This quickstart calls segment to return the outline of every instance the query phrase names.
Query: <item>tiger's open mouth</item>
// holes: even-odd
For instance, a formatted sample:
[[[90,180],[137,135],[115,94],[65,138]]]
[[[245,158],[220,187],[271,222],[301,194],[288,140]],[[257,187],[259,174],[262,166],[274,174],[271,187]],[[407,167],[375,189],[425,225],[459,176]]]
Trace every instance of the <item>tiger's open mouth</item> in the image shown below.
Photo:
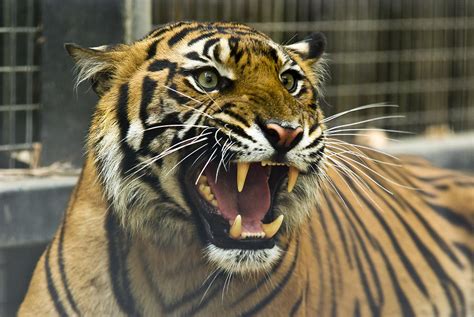
[[[191,201],[196,208],[201,227],[201,232],[206,240],[220,248],[229,249],[261,249],[272,248],[275,244],[275,240],[283,221],[283,215],[274,215],[272,206],[284,180],[288,175],[288,191],[292,191],[298,178],[299,170],[294,167],[285,164],[266,161],[252,163],[244,162],[231,163],[226,170],[222,167],[218,168],[218,163],[210,163],[204,169],[198,168],[188,174],[186,183],[191,196]]]

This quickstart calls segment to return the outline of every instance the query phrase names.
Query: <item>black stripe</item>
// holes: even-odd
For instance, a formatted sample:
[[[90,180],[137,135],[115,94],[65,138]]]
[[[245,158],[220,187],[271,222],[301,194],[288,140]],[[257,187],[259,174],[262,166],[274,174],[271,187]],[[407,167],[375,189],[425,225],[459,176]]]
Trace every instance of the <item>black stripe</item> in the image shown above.
[[[229,108],[236,107],[236,105],[231,103],[226,103],[225,105],[221,107],[220,112],[221,112],[230,116],[235,120],[239,122],[246,127],[250,127],[250,123],[243,117]]]
[[[252,288],[248,290],[243,294],[238,297],[230,306],[231,309],[237,308],[243,304],[251,295],[257,292],[261,289],[264,284],[268,282],[268,277],[263,277],[265,278],[260,279],[256,285]],[[269,276],[273,276],[280,268],[283,262],[283,259],[282,259],[274,266],[269,274]],[[286,248],[282,246],[280,247],[286,251],[287,251],[287,246]]]
[[[206,307],[216,295],[218,295],[219,291],[222,290],[223,285],[222,278],[220,278],[219,283],[215,283],[212,287],[212,290],[207,293],[205,298],[203,298],[198,304],[194,306],[188,311],[179,315],[184,316],[194,316],[200,311]],[[194,293],[188,295],[189,300],[196,298],[197,295],[203,295],[207,287],[205,289],[201,287]],[[175,303],[173,309],[178,309],[187,302],[185,297],[183,300],[180,300],[179,303]],[[211,280],[206,283],[206,286],[213,281]]]
[[[160,40],[155,40],[149,47],[147,53],[147,60],[153,58],[156,54],[157,46]]]
[[[250,136],[240,127],[230,123],[224,121],[219,119],[214,118],[214,121],[222,126],[222,128],[229,129],[233,132],[232,133],[237,135],[245,139],[252,141],[253,143],[257,143],[257,141]]]
[[[351,179],[346,179],[349,183],[353,190],[368,208],[380,224],[384,229],[384,231],[388,236],[391,243],[394,248],[398,258],[402,261],[407,271],[417,286],[420,291],[427,297],[429,297],[429,295],[426,287],[414,266],[407,255],[405,253],[391,227],[387,222],[384,217],[382,217],[378,210],[367,199],[359,190],[359,188],[353,183]],[[387,206],[393,211],[395,215],[398,215],[397,211],[389,204],[387,202]],[[381,189],[377,188],[372,192],[378,193]]]
[[[228,39],[228,43],[230,50],[230,56],[233,57],[236,64],[238,63],[243,55],[243,50],[239,49],[239,38],[233,36]]]
[[[404,205],[408,207],[421,223],[433,240],[437,243],[440,248],[459,268],[463,268],[462,264],[450,248],[446,242],[439,234],[417,210],[403,198],[399,200],[404,203]]]
[[[438,175],[438,174],[430,176],[424,175],[413,175],[419,180],[425,182],[430,183],[442,180],[453,180],[453,181],[459,178],[460,176],[459,174],[455,173],[448,173],[450,174],[446,174]]]
[[[48,291],[50,295],[54,305],[57,313],[61,316],[68,316],[62,303],[60,299],[52,277],[50,263],[49,264],[50,256],[51,246],[54,241],[54,239],[47,248],[45,255],[45,264],[44,262],[45,267],[45,271]]]
[[[143,79],[142,88],[142,92],[141,99],[139,116],[143,126],[147,128],[143,134],[142,141],[141,139],[140,149],[145,149],[151,141],[149,137],[150,132],[155,130],[159,130],[163,131],[165,129],[156,129],[148,130],[149,127],[147,123],[148,113],[148,107],[150,104],[154,95],[157,85],[157,83],[147,76]]]
[[[474,182],[464,181],[455,181],[454,183],[455,185],[460,187],[469,188],[474,187]]]
[[[466,257],[469,262],[473,263],[474,261],[474,250],[472,250],[466,245],[462,243],[458,242],[454,242],[454,246]]]
[[[168,84],[173,78],[176,73],[177,69],[177,63],[171,62],[169,60],[165,60],[161,59],[162,60],[156,60],[151,63],[148,68],[148,71],[153,72],[158,72],[164,70],[168,70],[167,81]]]
[[[185,53],[185,57],[192,60],[196,61],[207,62],[207,60],[203,58],[196,52],[190,52],[186,54]]]
[[[122,311],[129,316],[138,316],[140,315],[136,308],[136,306],[133,295],[130,288],[130,281],[128,275],[128,271],[126,262],[129,250],[129,243],[130,243],[120,227],[114,215],[112,210],[110,210],[107,215],[105,223],[105,230],[107,235],[110,282],[112,283],[113,292],[114,296]]]
[[[279,61],[277,51],[272,47],[270,47],[268,54],[274,62],[276,64],[278,64]]]
[[[215,38],[207,41],[206,42],[204,45],[203,50],[203,55],[211,59],[210,55],[209,54],[209,50],[211,46],[220,41],[220,39],[219,38]]]
[[[380,309],[384,302],[384,296],[382,288],[379,277],[376,270],[374,263],[366,246],[360,234],[354,225],[352,223],[353,229],[350,233],[352,237],[351,241],[356,241],[361,249],[363,254],[362,258],[367,260],[367,263],[370,271],[370,275],[373,279],[373,282],[376,288],[377,289],[375,293],[380,295],[377,304],[368,283],[368,278],[361,261],[361,257],[359,257],[360,252],[357,252],[357,244],[355,243],[352,244],[353,252],[355,258],[355,262],[361,283],[363,287],[370,308],[373,316],[378,316],[380,313]],[[356,212],[351,205],[347,202],[349,210],[354,214]],[[341,197],[345,198],[342,193],[340,193]],[[325,198],[329,203],[329,201],[325,196]],[[349,185],[346,183],[347,187]],[[363,226],[361,223],[361,227]]]
[[[324,298],[326,291],[326,283],[324,283],[324,275],[321,255],[322,253],[319,247],[318,239],[317,235],[314,230],[314,226],[309,221],[308,224],[309,228],[311,243],[313,247],[312,252],[314,257],[316,258],[318,271],[319,271],[318,278],[318,285],[319,295],[317,307],[317,311],[316,316],[321,316],[321,312],[323,312],[325,303]]]
[[[186,24],[190,24],[190,22],[184,21],[180,21],[182,22],[177,22],[167,23],[167,24],[162,26],[162,27],[151,31],[148,36],[153,37],[157,37],[167,32],[171,32],[173,29],[181,26]]]
[[[168,41],[168,45],[171,47],[181,40],[187,35],[192,32],[200,29],[200,26],[196,26],[192,27],[185,27],[183,28],[169,39]]]
[[[148,112],[147,111],[148,107],[152,100],[155,91],[157,86],[157,82],[156,82],[149,77],[147,75],[143,80],[142,87],[142,91],[140,107],[140,111],[139,113],[142,124],[146,127],[147,125]]]
[[[360,304],[358,298],[356,301],[355,299],[354,310],[353,316],[356,317],[360,317],[361,315],[360,308]]]
[[[398,195],[396,200],[389,196],[390,199],[386,199],[386,197],[383,197],[379,191],[375,191],[375,194],[381,199],[387,202],[387,204],[394,213],[398,215],[397,211],[389,202],[396,205],[399,209],[408,208],[415,216],[420,222],[434,241],[436,242],[441,249],[459,268],[463,268],[462,264],[444,240],[438,233],[429,223],[423,215],[409,202],[405,199],[403,195]],[[394,177],[392,173],[387,169],[384,174]],[[371,176],[376,177],[372,173]]]
[[[136,165],[136,157],[133,149],[127,144],[126,137],[129,129],[128,108],[128,98],[129,86],[125,82],[120,88],[118,101],[117,112],[117,119],[119,127],[120,133],[120,139],[125,141],[119,143],[124,157],[123,158],[121,164],[121,173],[125,176],[129,174]]]
[[[329,232],[325,217],[324,216],[324,212],[319,212],[318,214],[321,226],[323,230],[324,235],[326,239],[328,247],[326,250],[327,257],[330,270],[329,276],[330,280],[329,290],[331,299],[331,316],[337,316],[336,293],[336,289],[334,280],[336,275],[341,276],[339,259],[337,255],[335,257],[336,263],[333,263],[333,254],[335,254],[330,251],[338,249],[334,244]],[[338,272],[334,272],[335,267]]]
[[[213,32],[208,32],[201,35],[193,39],[188,42],[188,46],[191,46],[201,40],[209,38],[219,33],[216,31],[211,31]]]
[[[426,202],[428,206],[440,216],[442,217],[450,223],[455,226],[460,227],[465,229],[469,232],[472,232],[473,228],[473,223],[469,219],[464,217],[459,214],[456,213],[451,209],[445,206],[443,206]]]
[[[347,208],[341,204],[343,202],[337,201],[339,206],[346,218],[350,223],[354,231],[356,227],[354,223],[347,213],[346,210],[350,211],[352,215],[356,220],[364,233],[376,250],[381,254],[383,258],[391,280],[395,290],[399,303],[399,305],[404,313],[404,316],[413,316],[414,312],[408,299],[401,288],[394,270],[391,263],[388,259],[383,249],[379,244],[373,237],[368,230],[361,220],[359,216],[342,193],[339,192],[342,198],[341,199],[346,202]],[[357,237],[359,234],[356,230],[355,233]]]
[[[255,316],[269,304],[273,301],[276,296],[280,294],[280,293],[285,287],[292,276],[295,270],[299,257],[300,246],[299,248],[300,241],[296,239],[296,253],[294,257],[291,265],[289,269],[282,279],[279,283],[275,285],[274,289],[266,296],[256,305],[250,309],[240,315],[243,316]]]
[[[414,312],[411,304],[405,293],[401,287],[396,275],[395,271],[385,253],[386,252],[379,252],[382,256],[384,261],[394,288],[395,292],[397,296],[400,308],[402,312],[402,316],[415,316],[415,312]]]
[[[455,304],[451,290],[454,290],[458,297],[461,306],[460,310],[462,311],[461,315],[465,315],[465,301],[464,296],[458,287],[446,272],[435,256],[423,242],[413,229],[409,225],[399,214],[395,209],[388,205],[402,224],[413,241],[428,265],[430,266],[433,272],[438,278],[438,280],[444,291],[451,308],[456,309]],[[376,212],[374,213],[373,207],[369,205],[370,209],[375,216],[382,219],[380,215]],[[364,200],[367,205],[367,202],[364,196],[359,197]],[[417,286],[420,286],[416,280],[414,280]],[[386,233],[390,235],[390,231]],[[424,284],[422,289],[425,289]],[[414,278],[413,274],[411,278]],[[424,292],[426,296],[428,294]],[[408,270],[409,274],[410,270]]]
[[[65,233],[65,229],[67,221],[66,220],[67,218],[65,214],[63,221],[60,231],[60,234],[58,244],[58,265],[62,283],[66,294],[67,299],[73,310],[76,315],[81,315],[79,311],[76,303],[73,297],[70,289],[68,285],[68,282],[65,269],[63,250],[64,237]],[[76,197],[76,191],[73,196]]]
[[[214,60],[218,63],[222,63],[221,58],[220,60],[220,56],[221,50],[220,45],[216,45],[213,50],[213,54]]]
[[[299,309],[301,306],[303,298],[303,295],[301,294],[298,299],[293,305],[290,311],[289,317],[290,316],[297,316],[297,313]]]
[[[350,254],[348,244],[345,233],[339,218],[336,213],[333,204],[323,191],[321,191],[321,193],[327,203],[329,209],[329,213],[332,217],[334,221],[336,224],[337,230],[341,239],[343,246],[344,252],[348,261],[349,265],[349,266],[352,270],[353,267],[352,258]]]
[[[363,266],[361,260],[357,251],[357,243],[352,245],[358,274],[366,297],[368,301],[368,305],[371,311],[371,316],[380,316],[380,310],[383,303],[383,294],[378,277],[373,265],[372,261],[370,260],[370,256],[365,248],[364,243],[360,237],[357,237],[358,242],[360,247],[363,248],[365,256],[368,256],[370,269],[372,275],[375,279],[375,283],[377,287],[377,293],[379,293],[381,300],[376,304],[375,299],[369,286],[368,278]]]

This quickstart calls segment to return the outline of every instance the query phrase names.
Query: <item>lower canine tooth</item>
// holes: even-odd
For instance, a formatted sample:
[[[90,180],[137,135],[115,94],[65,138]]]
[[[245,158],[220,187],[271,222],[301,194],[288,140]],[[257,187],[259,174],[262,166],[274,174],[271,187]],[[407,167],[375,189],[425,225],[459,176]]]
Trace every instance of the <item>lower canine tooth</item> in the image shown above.
[[[296,184],[299,173],[299,170],[292,166],[289,167],[288,176],[288,186],[287,188],[288,192],[291,192]]]
[[[266,239],[267,238],[271,238],[277,233],[281,226],[283,221],[284,216],[282,215],[281,215],[275,219],[272,223],[266,224],[262,224],[262,228],[265,234]]]
[[[237,215],[230,229],[229,234],[231,238],[236,239],[240,238],[242,232],[241,215]]]

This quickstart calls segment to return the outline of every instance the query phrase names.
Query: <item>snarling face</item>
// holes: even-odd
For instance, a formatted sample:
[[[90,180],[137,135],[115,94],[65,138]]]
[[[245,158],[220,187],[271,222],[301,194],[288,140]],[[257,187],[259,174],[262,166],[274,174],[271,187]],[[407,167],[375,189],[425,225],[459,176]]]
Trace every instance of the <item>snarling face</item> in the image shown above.
[[[109,200],[125,226],[134,234],[140,234],[160,244],[184,246],[191,242],[198,242],[211,262],[228,271],[239,272],[266,270],[279,259],[281,240],[298,231],[298,227],[306,220],[315,204],[322,153],[324,146],[322,116],[318,104],[319,87],[323,71],[321,58],[325,43],[323,35],[317,34],[293,45],[281,46],[266,36],[244,25],[225,23],[178,23],[154,31],[143,39],[129,46],[103,47],[88,50],[69,45],[68,50],[78,63],[80,80],[91,79],[94,87],[101,97],[90,132],[89,144]]]

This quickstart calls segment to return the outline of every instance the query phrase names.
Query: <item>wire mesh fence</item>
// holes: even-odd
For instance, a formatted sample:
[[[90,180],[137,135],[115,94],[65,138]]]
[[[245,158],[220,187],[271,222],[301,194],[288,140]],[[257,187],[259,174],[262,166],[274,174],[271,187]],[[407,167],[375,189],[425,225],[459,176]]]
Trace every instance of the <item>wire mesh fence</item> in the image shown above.
[[[399,0],[244,0],[223,1],[213,0],[153,0],[153,23],[157,25],[182,20],[215,21],[221,20],[247,23],[271,36],[275,40],[281,43],[300,40],[310,33],[317,31],[323,31],[328,39],[328,56],[331,77],[326,84],[324,111],[329,115],[361,105],[380,102],[398,104],[400,108],[374,109],[340,118],[351,122],[381,115],[402,114],[404,118],[371,122],[371,125],[420,133],[433,127],[448,131],[462,131],[474,129],[474,2],[466,0],[457,1],[443,0],[421,1]]]
[[[38,116],[39,106],[39,56],[36,43],[39,35],[39,0],[1,0],[0,5],[0,168],[9,167],[16,167],[23,160],[19,157],[24,154],[29,157],[32,152],[38,139],[39,120]],[[30,157],[26,161],[31,162]]]
[[[400,114],[405,118],[370,122],[373,126],[421,133],[432,127],[440,127],[442,132],[474,130],[474,0],[432,0],[428,1],[394,0],[236,0],[229,1],[213,0],[151,0],[152,4],[152,22],[155,27],[170,22],[184,20],[213,21],[234,21],[246,23],[268,34],[279,43],[286,43],[303,39],[307,34],[317,31],[323,31],[328,39],[327,50],[331,77],[326,82],[323,110],[329,115],[366,104],[381,102],[398,104],[400,108],[379,108],[353,113],[349,116],[341,117],[341,123],[363,120],[370,117]],[[41,22],[40,0],[0,0],[0,168],[33,165],[37,162],[37,153],[39,137],[40,86],[48,83],[40,83],[40,49]]]

